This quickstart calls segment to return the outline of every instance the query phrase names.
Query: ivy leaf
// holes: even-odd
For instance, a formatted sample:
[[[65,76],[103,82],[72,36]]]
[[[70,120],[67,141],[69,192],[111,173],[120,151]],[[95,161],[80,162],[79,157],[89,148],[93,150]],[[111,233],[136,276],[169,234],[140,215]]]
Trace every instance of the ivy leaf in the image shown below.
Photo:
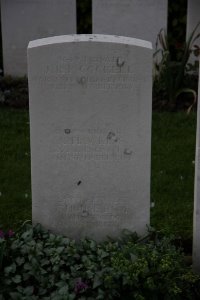
[[[12,300],[21,300],[22,299],[20,294],[16,292],[11,293],[9,294]]]
[[[33,234],[33,230],[31,229],[27,231],[26,231],[22,234],[21,238],[25,240],[30,240],[32,238]]]
[[[60,287],[58,294],[59,292],[59,295],[67,296],[68,294],[68,286],[66,285],[64,286],[61,288]]]
[[[19,275],[14,275],[16,276],[12,278],[12,281],[15,283],[20,283],[21,281],[21,276]]]
[[[5,274],[8,275],[10,273],[15,273],[16,269],[16,264],[14,263],[9,266],[5,268]]]
[[[94,277],[93,288],[94,289],[100,286],[101,284],[102,286],[102,279],[97,275]]]
[[[58,247],[56,250],[57,253],[60,254],[62,253],[65,248],[66,247]]]
[[[135,254],[131,253],[130,252],[131,261],[134,262],[137,260],[137,256]]]
[[[24,294],[27,296],[31,296],[33,294],[34,288],[33,286],[29,286],[24,289]]]
[[[20,267],[25,261],[24,257],[18,257],[16,258],[16,262]]]
[[[105,258],[109,256],[109,253],[106,252],[102,250],[98,249],[98,255],[99,255],[101,259]]]
[[[87,270],[86,273],[89,279],[92,279],[94,275],[94,272],[90,271],[92,270]]]

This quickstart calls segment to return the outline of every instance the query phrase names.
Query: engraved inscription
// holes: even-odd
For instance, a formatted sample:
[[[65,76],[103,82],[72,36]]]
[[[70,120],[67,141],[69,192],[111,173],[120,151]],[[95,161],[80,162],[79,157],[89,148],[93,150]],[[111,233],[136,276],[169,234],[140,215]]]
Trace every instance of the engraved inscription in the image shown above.
[[[41,4],[41,0],[29,0],[31,1],[25,0],[16,0],[18,1],[15,0],[16,4],[21,3],[26,3],[26,5],[29,1],[29,4],[34,3],[40,3]],[[42,2],[47,2],[45,3],[51,4],[51,2],[55,3],[55,0],[43,0]],[[66,0],[56,0],[58,2],[64,2],[65,4]]]
[[[118,9],[123,9],[123,8],[127,9],[133,7],[133,4],[135,7],[139,7],[138,6],[146,8],[145,6],[147,5],[156,6],[163,5],[163,1],[159,0],[160,1],[150,0],[144,0],[146,1],[138,0],[103,0],[99,0],[98,3],[98,5],[100,5],[104,7],[105,8],[112,8],[116,7]]]
[[[46,89],[47,88],[65,90],[74,88],[78,85],[84,89],[116,90],[137,89],[137,85],[145,78],[145,74],[137,75],[134,72],[135,67],[132,65],[127,63],[125,58],[118,55],[114,56],[87,56],[79,57],[81,56],[69,57],[59,57],[57,64],[46,65],[41,75],[40,76],[36,75],[32,77],[33,81],[42,88]]]
[[[125,0],[118,2],[120,1],[112,0],[100,0],[99,3],[100,4],[104,7],[115,7],[126,8],[130,7],[132,3],[131,4],[132,0]]]
[[[57,201],[57,207],[58,213],[60,213],[68,219],[72,221],[73,225],[82,223],[86,223],[99,225],[107,227],[110,224],[117,226],[121,224],[121,221],[125,219],[130,213],[129,202],[129,193],[126,191],[120,191],[116,194],[112,193],[109,195],[111,200],[107,206],[104,200],[108,197],[103,192],[92,197],[86,199],[68,194],[61,196],[64,198]]]
[[[88,132],[80,134],[66,134],[66,129],[64,130],[65,138],[62,143],[53,151],[53,155],[56,160],[65,161],[69,160],[70,161],[114,161],[129,160],[133,159],[132,150],[130,149],[124,149],[120,142],[121,142],[120,134],[110,131],[103,133],[97,133],[91,129]]]

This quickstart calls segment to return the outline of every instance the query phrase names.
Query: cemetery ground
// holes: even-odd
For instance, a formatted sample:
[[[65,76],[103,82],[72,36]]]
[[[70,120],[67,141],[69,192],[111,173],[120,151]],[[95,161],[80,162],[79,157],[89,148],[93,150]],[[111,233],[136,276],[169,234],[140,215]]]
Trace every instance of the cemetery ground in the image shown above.
[[[51,5],[42,2],[11,1],[1,0],[1,18],[4,77],[0,78],[0,300],[35,300],[39,299],[64,300],[160,300],[200,300],[199,229],[198,218],[193,225],[194,187],[194,175],[198,182],[199,160],[195,161],[196,132],[197,114],[190,111],[197,105],[197,72],[193,54],[199,56],[199,46],[193,44],[198,35],[194,11],[198,12],[200,8],[184,0],[173,7],[169,0],[141,1],[110,1],[84,0],[52,1]],[[152,79],[152,54],[150,39],[156,53],[154,75]],[[92,36],[76,36],[76,26],[81,34],[83,29],[93,32]],[[7,76],[25,76],[28,62],[29,92],[26,78],[16,78]],[[151,111],[152,80],[153,78],[153,117]],[[152,217],[147,233],[145,224],[149,222],[149,211]],[[136,233],[125,230],[121,233],[124,227],[136,229]],[[97,35],[104,32],[118,36]],[[125,36],[143,39],[133,41]],[[151,196],[150,191],[150,161],[151,165]],[[31,219],[42,224],[32,225]],[[30,109],[31,123],[30,127],[28,105]],[[48,36],[48,39],[33,41]],[[198,216],[198,205],[194,211]],[[187,42],[184,33],[187,28]],[[31,181],[31,164],[32,168],[32,186]],[[152,152],[150,157],[151,140]]]
[[[174,247],[174,243],[183,246],[186,255],[191,255],[192,232],[193,194],[196,118],[196,113],[187,114],[183,112],[175,113],[153,113],[152,138],[151,215],[151,223],[157,231],[151,231],[148,237],[139,240],[134,234],[125,234],[118,242],[109,240],[100,244],[86,238],[77,244],[67,238],[49,233],[39,226],[33,227],[27,223],[19,229],[22,223],[31,217],[30,149],[29,128],[29,110],[4,107],[0,107],[0,155],[1,159],[0,186],[0,225],[0,255],[0,299],[22,299],[26,300],[45,299],[61,300],[114,299],[136,299],[140,300],[163,299],[200,299],[200,277],[194,274],[181,252]],[[167,233],[175,235],[175,241],[168,237]],[[164,229],[165,234],[157,232]],[[182,241],[178,241],[176,237],[181,237]]]
[[[178,112],[174,113],[166,112],[154,112],[152,126],[152,168],[151,175],[151,225],[157,230],[163,230],[167,233],[171,233],[181,238],[187,251],[191,252],[192,236],[193,202],[194,176],[195,145],[196,133],[196,113],[191,112],[188,116],[185,112]],[[1,106],[0,111],[0,138],[1,142],[0,147],[1,170],[0,175],[0,222],[1,228],[15,230],[25,221],[31,219],[31,190],[30,157],[29,122],[29,114],[27,109],[16,109]]]

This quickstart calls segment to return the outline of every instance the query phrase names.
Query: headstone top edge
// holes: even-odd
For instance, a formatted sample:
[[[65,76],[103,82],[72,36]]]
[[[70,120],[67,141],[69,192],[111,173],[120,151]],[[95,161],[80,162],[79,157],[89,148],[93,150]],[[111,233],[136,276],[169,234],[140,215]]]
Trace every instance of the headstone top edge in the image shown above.
[[[62,43],[81,42],[103,42],[121,44],[127,45],[137,46],[145,48],[152,49],[152,43],[148,41],[143,40],[130,37],[112,35],[92,34],[84,34],[76,35],[78,34],[73,34],[71,35],[64,35],[45,38],[32,41],[29,42],[28,49],[44,46],[49,45]]]

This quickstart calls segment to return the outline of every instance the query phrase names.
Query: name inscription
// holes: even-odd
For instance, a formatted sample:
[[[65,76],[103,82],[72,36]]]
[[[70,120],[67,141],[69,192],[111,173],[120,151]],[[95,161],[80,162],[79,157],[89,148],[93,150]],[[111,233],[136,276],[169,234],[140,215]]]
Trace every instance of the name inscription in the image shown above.
[[[89,56],[59,57],[57,63],[55,64],[45,66],[40,76],[36,75],[31,78],[41,89],[45,88],[67,90],[77,88],[78,85],[84,89],[117,90],[132,89],[137,89],[138,84],[142,84],[145,77],[144,73],[140,75],[135,73],[135,68],[132,64],[128,64],[125,58],[115,55],[117,56]]]

